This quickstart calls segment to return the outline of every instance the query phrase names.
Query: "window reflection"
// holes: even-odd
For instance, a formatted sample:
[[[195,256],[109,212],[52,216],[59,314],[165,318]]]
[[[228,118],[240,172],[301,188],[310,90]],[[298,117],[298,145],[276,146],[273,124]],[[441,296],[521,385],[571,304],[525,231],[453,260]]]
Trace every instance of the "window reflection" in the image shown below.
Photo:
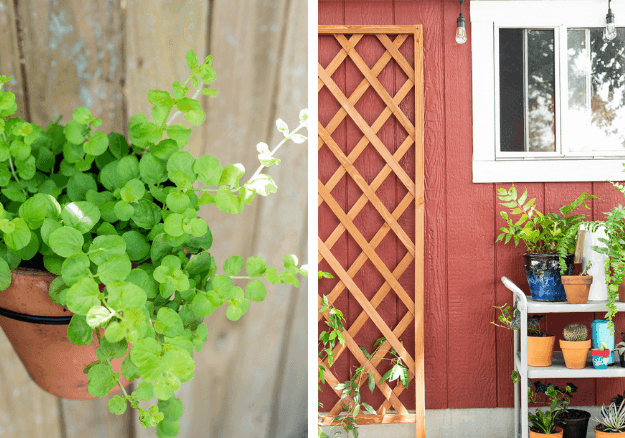
[[[568,109],[565,134],[570,150],[578,152],[591,151],[622,151],[625,147],[625,28],[617,28],[617,36],[613,41],[604,42],[601,28],[595,29],[569,30],[567,34],[568,76],[569,80]]]

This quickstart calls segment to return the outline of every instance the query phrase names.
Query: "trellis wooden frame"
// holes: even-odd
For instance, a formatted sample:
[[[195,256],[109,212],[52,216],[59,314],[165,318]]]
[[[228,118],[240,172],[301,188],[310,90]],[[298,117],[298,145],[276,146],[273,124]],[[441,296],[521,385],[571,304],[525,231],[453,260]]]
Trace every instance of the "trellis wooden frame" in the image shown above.
[[[357,424],[370,424],[412,422],[416,423],[417,437],[425,437],[424,418],[424,224],[424,102],[423,75],[423,37],[422,26],[360,26],[318,26],[319,34],[332,34],[342,47],[325,69],[318,64],[318,91],[326,86],[342,106],[325,128],[319,123],[318,149],[327,144],[341,165],[325,185],[318,180],[318,206],[325,202],[341,222],[325,242],[318,238],[319,262],[324,258],[337,275],[340,281],[327,297],[333,303],[346,287],[364,310],[349,328],[344,331],[346,346],[337,345],[334,352],[336,361],[346,347],[362,365],[368,362],[353,338],[368,319],[372,319],[387,341],[365,368],[365,372],[372,372],[377,383],[381,378],[375,367],[391,348],[395,349],[409,369],[410,379],[415,379],[416,401],[416,413],[409,413],[397,397],[405,389],[399,384],[393,390],[385,383],[377,386],[387,399],[376,411],[378,415],[357,415]],[[409,251],[391,274],[374,250],[391,229]],[[352,279],[368,258],[387,280],[369,302]],[[353,61],[365,77],[348,99],[330,77],[348,56]],[[353,164],[369,142],[380,154],[387,163],[369,186]],[[391,214],[374,193],[392,171],[409,191]],[[347,157],[330,136],[348,114],[364,135]],[[394,330],[390,329],[375,309],[392,289],[409,310]],[[331,191],[347,172],[364,193],[347,214],[333,198]],[[355,104],[370,86],[382,97],[386,107],[375,122],[370,127],[355,109]],[[363,252],[347,270],[333,256],[330,249],[345,230],[355,239]],[[385,222],[369,243],[352,222],[368,201],[381,215]],[[392,113],[409,134],[393,156],[376,135]],[[407,75],[409,79],[392,98],[376,77],[392,58]],[[387,50],[370,70],[354,48],[365,34],[374,34]],[[415,199],[415,243],[411,241],[396,221]],[[414,259],[415,263],[415,298],[414,303],[397,280]],[[415,324],[415,358],[411,357],[398,339],[414,318]],[[399,104],[413,87],[415,91],[415,121],[414,126],[400,109]],[[399,166],[399,159],[414,145],[415,155],[415,181]],[[407,62],[398,49],[408,37],[414,37],[414,68]],[[341,403],[337,403],[322,420],[322,425],[329,425],[342,410]],[[325,362],[318,362],[325,367],[324,377],[332,388],[339,383]],[[327,311],[318,315],[319,319],[328,317]],[[397,413],[388,413],[389,408],[393,408]],[[394,42],[388,35],[396,35]],[[341,390],[334,390],[340,398]],[[344,35],[351,35],[349,41]]]

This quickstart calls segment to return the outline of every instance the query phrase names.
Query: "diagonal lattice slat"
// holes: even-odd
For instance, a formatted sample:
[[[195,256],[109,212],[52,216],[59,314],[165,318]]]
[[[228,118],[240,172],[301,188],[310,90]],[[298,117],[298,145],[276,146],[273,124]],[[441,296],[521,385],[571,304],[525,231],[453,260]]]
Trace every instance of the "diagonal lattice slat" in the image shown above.
[[[332,213],[339,219],[339,223],[326,240],[318,239],[319,262],[325,260],[340,280],[328,295],[328,300],[332,303],[346,291],[363,309],[344,332],[345,346],[337,345],[334,349],[334,361],[343,360],[342,354],[346,349],[375,378],[377,387],[386,399],[376,410],[377,415],[359,415],[355,418],[359,424],[406,422],[417,422],[417,436],[423,437],[423,273],[423,96],[422,31],[420,26],[319,26],[319,34],[332,34],[340,48],[325,69],[318,64],[318,92],[325,87],[341,106],[325,126],[319,122],[318,150],[326,146],[340,164],[326,183],[318,182],[318,205],[325,203]],[[391,348],[395,350],[409,370],[410,381],[415,380],[417,407],[415,414],[409,413],[398,397],[406,388],[399,384],[392,388],[386,383],[379,384],[382,375],[376,370]],[[368,360],[354,339],[367,321],[372,321],[385,338],[382,347]],[[351,60],[364,77],[348,98],[331,77],[347,59]],[[384,160],[384,165],[369,185],[354,164],[368,145],[372,146]],[[369,300],[353,279],[368,260],[385,279],[382,285]],[[332,137],[338,127],[348,116],[361,131],[362,136],[347,156]],[[368,89],[373,89],[385,105],[384,109],[370,126],[355,108],[358,102]],[[369,242],[353,222],[367,204],[373,206],[384,222]],[[346,213],[332,195],[333,190],[346,174],[351,178],[362,193]],[[391,175],[395,175],[407,191],[391,212],[375,193]],[[393,233],[407,252],[393,267],[388,267],[375,251],[389,233]],[[332,248],[345,232],[357,243],[361,252],[350,266],[342,266],[332,252]],[[380,130],[392,116],[405,131],[406,137],[392,154],[378,136]],[[408,78],[393,96],[384,88],[378,76],[392,60]],[[389,294],[394,294],[405,306],[405,313],[398,316],[398,323],[390,328],[378,311],[378,307]],[[358,45],[366,34],[374,35],[385,50],[370,69],[358,52]],[[415,208],[416,238],[414,242],[398,220],[411,205]],[[398,280],[415,261],[415,299],[406,291]],[[415,357],[411,356],[399,339],[414,321],[416,341]],[[401,109],[401,105],[411,90],[415,90],[415,124]],[[338,400],[321,423],[328,426],[343,410],[342,404],[354,403],[351,399]],[[399,161],[410,153],[415,153],[416,174],[413,179],[402,167]],[[411,65],[401,53],[402,46],[409,38],[414,38],[415,65]],[[324,367],[324,378],[333,388],[339,381],[326,363],[319,359],[319,364]],[[328,311],[318,314],[319,319],[329,319]],[[341,391],[332,389],[340,399]]]

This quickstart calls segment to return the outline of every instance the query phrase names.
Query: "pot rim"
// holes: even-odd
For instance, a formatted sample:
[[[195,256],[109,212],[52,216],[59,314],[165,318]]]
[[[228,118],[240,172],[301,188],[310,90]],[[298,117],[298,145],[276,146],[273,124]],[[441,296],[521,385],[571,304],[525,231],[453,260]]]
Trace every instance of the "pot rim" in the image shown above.
[[[18,267],[12,270],[12,274],[13,273],[31,276],[51,276],[56,277],[56,275],[46,270],[40,270],[32,268],[24,267]]]
[[[602,350],[593,348],[591,351],[592,356],[603,357],[607,357],[613,351],[611,350]]]
[[[591,345],[591,341],[590,339],[583,341],[569,341],[562,339],[559,340],[559,341],[561,348],[565,348],[573,350],[590,349]]]

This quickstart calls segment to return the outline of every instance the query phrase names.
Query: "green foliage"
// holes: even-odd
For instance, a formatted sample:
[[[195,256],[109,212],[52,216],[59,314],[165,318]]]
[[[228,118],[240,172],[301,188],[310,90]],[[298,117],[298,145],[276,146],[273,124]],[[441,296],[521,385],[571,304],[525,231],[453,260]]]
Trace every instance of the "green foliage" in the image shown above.
[[[381,385],[395,381],[407,388],[409,384],[409,373],[399,354],[392,348],[387,347],[386,339],[383,337],[376,340],[374,344],[374,351],[371,355],[364,347],[360,346],[361,351],[367,359],[366,363],[356,369],[350,380],[336,385],[333,389],[342,391],[340,401],[345,412],[332,420],[332,426],[340,426],[349,436],[350,432],[357,438],[358,432],[356,417],[360,412],[376,415],[375,410],[368,404],[362,401],[360,389],[364,382],[369,381],[367,386],[372,394],[376,386],[375,377],[371,371],[373,366],[368,364],[374,359],[378,363],[386,360],[390,362],[391,368],[382,376],[377,384]],[[343,313],[329,302],[328,296],[324,295],[321,299],[321,305],[318,313],[324,313],[329,331],[322,331],[319,335],[319,350],[318,355],[322,364],[318,365],[318,381],[325,384],[325,364],[331,368],[334,363],[334,349],[338,341],[341,345],[345,346]],[[319,271],[319,278],[333,278],[331,274]],[[318,426],[318,438],[329,436]],[[295,260],[286,260],[290,256],[285,256],[285,265]],[[386,357],[387,351],[391,358]],[[385,353],[380,353],[381,349]]]
[[[566,267],[565,258],[567,254],[573,254],[575,250],[576,237],[579,227],[586,215],[570,215],[578,207],[590,208],[585,201],[597,198],[584,192],[568,205],[561,207],[557,213],[543,214],[535,208],[535,198],[528,200],[527,190],[519,197],[516,189],[513,184],[510,189],[499,188],[497,194],[501,205],[510,212],[503,211],[499,213],[508,226],[499,228],[501,232],[496,239],[496,242],[503,240],[505,244],[513,240],[516,247],[522,239],[529,253],[539,254],[558,253],[560,257],[560,263],[561,273],[564,274]]]
[[[567,412],[567,408],[570,403],[571,394],[577,391],[578,388],[572,383],[567,383],[565,388],[561,388],[552,384],[535,381],[533,385],[528,379],[528,398],[529,402],[547,405],[550,410],[543,411],[537,408],[535,413],[528,412],[528,418],[532,423],[533,428],[539,433],[550,434],[555,431],[557,417],[562,413]],[[513,371],[511,378],[516,385],[520,380],[520,376],[517,371]]]
[[[209,252],[214,239],[206,221],[198,215],[201,206],[210,205],[228,214],[240,213],[257,195],[266,196],[277,191],[272,177],[261,173],[264,167],[280,164],[273,155],[288,139],[297,144],[306,140],[299,132],[307,127],[307,112],[300,113],[300,123],[292,132],[281,120],[278,127],[284,138],[272,151],[264,147],[257,171],[246,181],[242,164],[221,164],[212,156],[195,157],[183,150],[193,130],[172,121],[181,114],[191,125],[198,126],[207,118],[197,98],[200,92],[214,98],[218,91],[206,88],[217,78],[209,55],[201,63],[192,50],[184,57],[191,73],[184,83],[173,81],[171,91],[150,90],[151,115],[136,114],[129,119],[129,139],[118,133],[106,134],[98,129],[103,122],[86,108],[77,108],[64,127],[58,120],[43,129],[12,115],[17,111],[14,93],[0,91],[0,291],[11,284],[11,270],[41,253],[45,268],[58,275],[49,288],[51,300],[69,308],[74,314],[68,327],[68,337],[74,344],[87,345],[98,337],[97,360],[86,368],[89,393],[100,398],[108,395],[122,376],[130,381],[139,380],[134,392],[112,397],[107,405],[113,414],[122,415],[128,406],[138,409],[140,422],[146,427],[156,427],[158,436],[176,436],[183,405],[173,392],[194,376],[193,349],[199,351],[207,338],[207,328],[201,321],[225,304],[227,318],[238,321],[254,302],[263,301],[267,294],[265,283],[299,285],[298,275],[307,276],[307,268],[299,267],[296,256],[285,256],[284,269],[268,266],[262,258],[233,256],[226,261],[223,274],[217,274],[217,263]],[[121,373],[115,373],[110,363],[113,358],[123,358]],[[148,409],[139,408],[139,401],[155,398],[159,401]],[[197,91],[189,98],[189,81]],[[0,76],[0,85],[10,79]]]
[[[589,231],[596,232],[602,228],[605,232],[605,237],[597,238],[604,246],[593,246],[593,251],[607,256],[605,260],[604,267],[606,282],[608,289],[608,302],[605,304],[608,311],[604,318],[608,320],[608,327],[613,334],[614,332],[614,327],[612,319],[617,314],[617,308],[615,303],[618,296],[618,287],[625,278],[625,207],[619,204],[604,214],[604,221],[585,222],[585,226]],[[612,182],[612,185],[625,196],[625,187],[621,184]]]

